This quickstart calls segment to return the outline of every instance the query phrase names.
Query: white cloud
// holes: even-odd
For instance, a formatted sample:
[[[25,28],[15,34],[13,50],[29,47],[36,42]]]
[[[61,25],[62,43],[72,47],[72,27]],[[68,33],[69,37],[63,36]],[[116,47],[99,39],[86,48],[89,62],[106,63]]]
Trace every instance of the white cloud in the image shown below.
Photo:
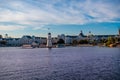
[[[101,1],[87,0],[80,2],[74,0],[67,2],[66,2],[62,0],[56,0],[58,1],[53,0],[49,1],[50,0],[43,0],[37,1],[39,0],[34,1],[30,0],[13,0],[8,2],[5,0],[6,1],[1,1],[0,6],[0,22],[12,22],[20,24],[26,25],[26,27],[34,26],[33,28],[34,30],[39,29],[44,29],[44,26],[41,27],[41,25],[52,24],[83,24],[91,22],[115,22],[114,19],[119,18],[120,18],[119,12],[120,10],[119,6],[114,5],[114,2],[109,3]],[[13,29],[21,28],[14,25],[11,25],[15,27]],[[7,29],[7,27],[9,28],[9,26],[5,26],[4,24],[5,29],[2,27],[3,30]],[[55,4],[58,4],[56,7]],[[0,25],[0,26],[4,26],[3,25]]]
[[[48,30],[48,28],[44,27],[33,27],[33,30]]]
[[[22,30],[26,28],[25,26],[21,26],[17,25],[18,26],[14,25],[15,26],[11,25],[0,25],[0,30],[7,31],[11,31],[18,30]]]
[[[32,29],[35,30],[48,30],[47,26],[46,28],[47,24],[38,24],[34,27],[35,26],[31,26]]]

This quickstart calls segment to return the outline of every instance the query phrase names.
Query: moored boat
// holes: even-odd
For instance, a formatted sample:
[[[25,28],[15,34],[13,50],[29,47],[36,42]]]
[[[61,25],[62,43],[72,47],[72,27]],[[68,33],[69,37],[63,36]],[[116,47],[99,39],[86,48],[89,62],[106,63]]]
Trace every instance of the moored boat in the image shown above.
[[[32,49],[33,48],[32,45],[23,45],[22,48],[25,49]]]

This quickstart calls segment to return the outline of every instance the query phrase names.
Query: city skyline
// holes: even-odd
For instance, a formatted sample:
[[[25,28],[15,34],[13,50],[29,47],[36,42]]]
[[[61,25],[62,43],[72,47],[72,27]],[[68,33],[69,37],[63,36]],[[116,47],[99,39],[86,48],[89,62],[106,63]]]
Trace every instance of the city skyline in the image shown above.
[[[80,34],[78,33],[82,30],[85,35],[87,35],[89,31],[96,35],[105,35],[118,34],[118,28],[120,28],[120,14],[119,16],[120,10],[120,4],[119,6],[120,1],[118,0],[113,0],[115,1],[109,0],[64,0],[39,0],[10,0],[12,1],[4,0],[0,0],[0,34],[4,35],[5,34],[9,34],[9,36],[14,37],[20,37],[23,35],[27,35],[44,36],[46,37],[48,32],[52,32],[52,36],[57,36],[58,34],[75,35]],[[47,29],[50,28],[50,30]]]

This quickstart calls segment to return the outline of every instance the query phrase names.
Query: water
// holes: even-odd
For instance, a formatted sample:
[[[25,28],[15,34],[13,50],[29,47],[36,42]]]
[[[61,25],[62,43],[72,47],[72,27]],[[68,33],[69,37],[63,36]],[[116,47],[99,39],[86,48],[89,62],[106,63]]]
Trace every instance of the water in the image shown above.
[[[0,48],[0,80],[120,80],[120,48],[116,48],[90,47],[69,47],[65,48],[58,48],[50,49],[50,50],[46,48],[26,49],[16,48]]]

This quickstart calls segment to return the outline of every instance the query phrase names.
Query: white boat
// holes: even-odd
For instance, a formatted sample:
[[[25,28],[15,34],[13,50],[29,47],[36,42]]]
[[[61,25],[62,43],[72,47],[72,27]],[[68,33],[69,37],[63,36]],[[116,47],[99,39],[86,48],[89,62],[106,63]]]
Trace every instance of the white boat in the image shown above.
[[[31,49],[34,48],[30,45],[23,45],[22,48],[25,49]]]

